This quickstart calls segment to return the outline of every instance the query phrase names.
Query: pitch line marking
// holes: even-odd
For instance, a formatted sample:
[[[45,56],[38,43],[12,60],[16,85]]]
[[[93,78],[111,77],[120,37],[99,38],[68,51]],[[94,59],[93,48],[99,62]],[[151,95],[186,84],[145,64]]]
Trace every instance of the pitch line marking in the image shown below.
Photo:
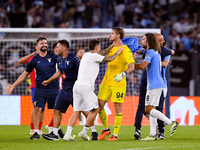
[[[140,148],[126,149],[119,149],[122,150],[138,150],[151,149],[155,149],[166,148],[166,146],[160,146],[158,147],[152,147]],[[172,147],[192,147],[192,145],[186,145],[188,146],[184,145],[186,146],[169,146]],[[167,146],[168,148],[170,147],[168,146]]]

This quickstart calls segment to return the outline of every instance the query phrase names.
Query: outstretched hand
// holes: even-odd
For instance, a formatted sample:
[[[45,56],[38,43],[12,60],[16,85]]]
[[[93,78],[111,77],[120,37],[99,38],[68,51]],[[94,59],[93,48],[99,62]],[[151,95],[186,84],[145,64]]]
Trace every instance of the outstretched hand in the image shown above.
[[[7,95],[11,94],[12,90],[13,92],[14,86],[10,84],[6,84],[8,85],[8,88],[4,90],[6,95]]]
[[[138,55],[139,54],[135,53],[131,55],[133,56],[134,60]]]

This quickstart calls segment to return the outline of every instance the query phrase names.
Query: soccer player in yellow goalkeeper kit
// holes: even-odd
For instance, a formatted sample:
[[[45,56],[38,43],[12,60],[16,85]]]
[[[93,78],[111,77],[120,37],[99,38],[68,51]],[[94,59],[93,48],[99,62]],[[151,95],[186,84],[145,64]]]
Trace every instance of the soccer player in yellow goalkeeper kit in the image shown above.
[[[111,101],[114,102],[115,110],[116,114],[113,134],[109,139],[108,137],[107,141],[117,141],[118,133],[121,125],[123,113],[122,112],[122,107],[124,100],[124,99],[126,92],[126,75],[130,73],[134,70],[134,66],[135,60],[133,59],[131,50],[125,45],[122,42],[122,38],[124,37],[125,33],[123,28],[121,27],[114,27],[110,35],[110,40],[113,42],[114,46],[109,52],[108,55],[109,56],[114,54],[118,48],[124,46],[124,50],[122,51],[121,55],[118,55],[113,61],[108,63],[107,71],[106,72],[100,87],[98,95],[99,109],[100,109],[99,114],[100,119],[103,125],[103,131],[101,131],[101,135],[98,138],[98,140],[103,140],[106,136],[110,134],[111,132],[108,126],[106,111],[105,112],[104,106],[110,99],[111,97]]]

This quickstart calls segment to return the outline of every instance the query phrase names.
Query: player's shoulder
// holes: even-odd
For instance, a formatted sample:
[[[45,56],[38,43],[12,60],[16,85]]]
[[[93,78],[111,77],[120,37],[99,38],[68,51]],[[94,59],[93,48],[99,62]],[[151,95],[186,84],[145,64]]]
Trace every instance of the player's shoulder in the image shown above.
[[[79,63],[80,60],[77,55],[76,55],[72,53],[68,53],[67,59],[70,60],[74,61],[78,61]]]
[[[47,54],[54,57],[58,57],[59,56],[54,53],[55,52],[49,51],[47,51]]]
[[[39,53],[37,54],[31,58],[30,56],[29,61],[30,62],[37,61],[38,60],[40,56]]]
[[[130,54],[132,55],[132,51],[131,50],[127,45],[123,45],[124,49],[123,49],[122,53],[126,53],[127,54],[125,55]]]
[[[63,57],[59,56],[57,58],[57,62],[60,62],[62,58]]]
[[[161,47],[161,55],[166,56],[167,55],[171,55],[171,50],[169,48]]]
[[[74,58],[76,55],[72,53],[68,53],[68,58]]]
[[[146,53],[151,54],[149,53],[154,54],[157,52],[153,49],[149,49],[149,51],[148,49]]]

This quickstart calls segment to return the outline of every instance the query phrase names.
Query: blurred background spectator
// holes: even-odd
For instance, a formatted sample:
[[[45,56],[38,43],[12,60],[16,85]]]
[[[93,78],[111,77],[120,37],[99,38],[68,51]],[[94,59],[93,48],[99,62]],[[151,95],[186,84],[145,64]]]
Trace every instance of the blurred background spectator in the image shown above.
[[[200,64],[200,0],[56,0],[5,0],[0,0],[0,28],[16,27],[41,28],[111,28],[115,26],[121,26],[125,28],[162,28],[160,29],[168,28],[170,32],[168,43],[168,47],[176,51],[183,51],[196,52],[199,57],[199,66]],[[9,71],[2,58],[0,65],[0,72],[1,74],[0,79],[4,80],[3,75],[5,71]],[[82,40],[79,44],[70,43],[72,49],[77,50],[77,45],[87,49],[83,45]],[[58,38],[68,38],[67,33],[59,33]],[[16,64],[18,74],[24,69]],[[0,33],[0,39],[4,37],[6,33]],[[1,92],[2,87],[0,87]],[[199,73],[200,75],[200,68]]]
[[[169,27],[170,31],[170,47],[176,50],[181,41],[184,45],[184,49],[189,51],[192,49],[199,52],[198,45],[198,40],[197,36],[200,32],[200,1],[198,0],[134,0],[81,0],[47,0],[0,0],[0,27],[28,27],[41,28],[39,27],[54,28],[111,28],[114,26],[121,26],[125,28],[160,28]]]

